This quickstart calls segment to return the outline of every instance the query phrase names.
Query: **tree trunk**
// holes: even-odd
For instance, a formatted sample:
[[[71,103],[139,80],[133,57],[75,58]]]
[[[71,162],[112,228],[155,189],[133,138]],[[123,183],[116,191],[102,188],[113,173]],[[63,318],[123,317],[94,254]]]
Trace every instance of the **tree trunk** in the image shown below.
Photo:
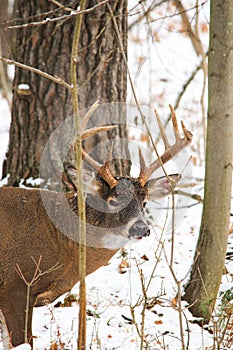
[[[218,0],[215,1],[211,0],[210,37],[208,79],[209,83],[208,94],[209,103],[208,108],[207,140],[206,159],[206,171],[204,205],[200,233],[189,283],[186,285],[184,299],[189,302],[191,311],[195,317],[202,317],[204,323],[208,323],[212,313],[221,281],[224,265],[228,236],[231,198],[232,172],[233,130],[233,107],[232,103],[233,93],[233,49],[233,2],[229,0],[224,1]]]
[[[38,178],[41,154],[46,143],[53,130],[66,118],[72,114],[72,108],[70,92],[64,87],[34,73],[16,67],[13,89],[13,104],[9,148],[6,161],[3,168],[3,178],[9,173],[8,185],[17,186],[22,179],[24,180],[30,177]],[[105,5],[97,8],[83,17],[83,23],[79,55],[79,61],[77,67],[78,83],[81,87],[79,96],[81,109],[87,108],[98,99],[102,102],[125,101],[126,97],[126,71],[116,38],[110,15]],[[16,37],[16,43],[15,60],[36,68],[63,79],[70,83],[70,59],[74,22],[73,18],[65,21],[50,22],[40,26],[28,26],[17,30]],[[54,17],[63,16],[67,13],[64,9],[60,9],[50,2],[36,0],[32,2],[28,1],[16,0],[15,9],[15,16],[18,24],[26,23]],[[110,1],[114,14],[117,19],[119,28],[125,48],[127,43],[127,31],[126,0]],[[88,0],[86,8],[90,8],[97,4],[92,0]],[[79,2],[75,1],[72,8],[77,8]],[[115,137],[115,132],[109,133],[108,137]],[[93,143],[100,141],[98,136]],[[125,134],[123,129],[118,132]]]

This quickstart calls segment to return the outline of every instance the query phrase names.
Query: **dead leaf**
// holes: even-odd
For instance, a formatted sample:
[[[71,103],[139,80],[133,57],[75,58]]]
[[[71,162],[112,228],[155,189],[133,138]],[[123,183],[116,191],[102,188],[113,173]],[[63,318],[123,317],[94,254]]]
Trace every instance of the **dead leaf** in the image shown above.
[[[149,261],[149,259],[145,254],[140,258],[146,261]]]
[[[128,260],[123,258],[121,261],[120,265],[119,263],[118,269],[119,273],[124,274],[122,273],[126,273],[127,268],[129,268],[129,262],[127,261]]]
[[[173,299],[172,297],[171,304],[174,309],[175,308],[177,307],[177,299],[175,296]]]
[[[163,321],[161,320],[156,320],[154,323],[158,325],[163,324]]]
[[[57,346],[56,342],[53,342],[50,346],[49,350],[58,350],[58,344]]]
[[[201,31],[204,33],[208,33],[209,31],[209,27],[207,23],[203,22],[201,25]]]

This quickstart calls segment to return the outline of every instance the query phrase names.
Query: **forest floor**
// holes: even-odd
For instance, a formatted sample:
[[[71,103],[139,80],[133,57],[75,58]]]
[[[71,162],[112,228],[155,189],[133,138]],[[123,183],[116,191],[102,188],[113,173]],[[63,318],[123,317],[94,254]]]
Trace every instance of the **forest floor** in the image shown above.
[[[150,236],[126,246],[113,257],[108,264],[86,278],[87,288],[87,349],[111,350],[116,349],[127,350],[150,349],[178,350],[182,348],[181,343],[182,338],[187,350],[197,350],[218,349],[217,344],[223,334],[224,322],[223,298],[220,294],[211,324],[206,330],[198,326],[188,309],[186,303],[182,302],[179,310],[177,297],[178,281],[183,288],[188,278],[194,255],[196,242],[198,237],[203,205],[191,199],[182,214],[182,219],[175,228],[174,241],[168,230],[166,220],[167,210],[154,221]],[[176,101],[177,91],[181,91],[194,67],[198,65],[200,60],[195,54],[188,38],[183,36],[168,37],[160,30],[154,52],[147,43],[146,32],[132,31],[129,36],[129,62],[131,71],[134,78],[136,91],[141,98],[142,103],[148,103],[147,98],[161,108],[162,112],[167,110],[167,105]],[[76,350],[77,333],[78,302],[74,300],[68,305],[64,305],[65,294],[52,304],[34,309],[33,322],[34,350],[55,349]],[[186,120],[194,134],[194,145],[190,151],[193,155],[191,176],[193,185],[190,191],[203,197],[204,177],[204,162],[199,159],[204,156],[198,153],[203,133],[201,132],[200,91],[202,87],[202,74],[197,75],[182,101],[178,117],[182,113],[182,119]],[[7,149],[10,119],[10,113],[6,101],[0,96],[0,170]],[[226,273],[223,277],[220,292],[230,291],[232,287],[233,260],[226,260]],[[219,349],[233,349],[233,321],[231,320],[228,331],[222,340]],[[228,253],[233,252],[233,233],[229,237]],[[78,285],[75,285],[71,293],[78,299]],[[170,264],[170,258],[174,243],[172,270]],[[136,40],[140,34],[142,36],[136,49]],[[203,41],[207,42],[207,34],[203,35]],[[140,343],[144,333],[144,346]],[[132,101],[131,92],[128,101]],[[146,287],[147,293],[142,294]],[[168,199],[166,206],[170,207]],[[60,307],[56,307],[60,301]]]

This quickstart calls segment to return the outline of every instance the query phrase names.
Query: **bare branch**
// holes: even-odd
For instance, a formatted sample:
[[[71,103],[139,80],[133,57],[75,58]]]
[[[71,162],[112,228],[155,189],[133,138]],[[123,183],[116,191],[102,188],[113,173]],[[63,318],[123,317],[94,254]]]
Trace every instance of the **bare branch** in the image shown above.
[[[33,27],[43,25],[54,22],[67,20],[80,15],[87,14],[93,11],[100,6],[101,6],[109,2],[109,0],[103,0],[103,1],[99,3],[88,9],[82,10],[74,10],[64,6],[64,9],[70,11],[70,13],[69,15],[65,15],[53,18],[47,18],[43,20],[34,22],[26,23],[20,25],[10,26],[7,27],[6,30],[17,29],[25,28],[29,27]],[[56,0],[56,4],[58,5],[58,3]]]
[[[9,65],[13,65],[18,67],[32,72],[42,76],[58,84],[62,85],[68,89],[69,90],[71,90],[72,87],[62,79],[59,77],[53,76],[36,68],[23,64],[14,60],[8,59],[1,57],[0,56],[0,61],[1,61]]]
[[[28,338],[28,328],[29,316],[29,312],[30,304],[29,306],[30,299],[31,289],[35,283],[37,283],[40,277],[45,274],[50,273],[62,266],[57,263],[53,266],[47,270],[43,272],[40,268],[41,261],[42,259],[42,255],[40,255],[38,260],[37,262],[33,256],[31,256],[31,257],[36,266],[33,276],[31,280],[27,280],[24,274],[21,269],[20,265],[16,263],[15,269],[20,278],[22,279],[25,284],[27,288],[26,297],[25,314],[24,335],[24,339],[25,343],[27,343],[29,339]]]
[[[194,49],[197,55],[197,56],[202,55],[203,49],[199,36],[195,35],[198,34],[194,32],[191,26],[190,21],[187,14],[187,9],[184,8],[182,2],[179,0],[174,0],[174,4],[175,3],[183,22],[185,30],[188,34],[192,43]],[[197,7],[198,6],[193,7],[196,9]]]
[[[65,6],[58,1],[54,0],[49,0],[49,1],[61,9],[65,11],[71,12],[74,11],[72,8]]]
[[[203,71],[203,84],[201,96],[200,101],[202,113],[202,121],[204,137],[204,141],[205,143],[206,125],[206,117],[205,98],[205,94],[207,79],[208,70],[207,65],[207,56],[201,41],[199,30],[199,0],[196,0],[196,7],[195,5],[196,13],[196,19],[194,28],[195,30],[192,29],[187,13],[187,11],[183,6],[182,2],[179,0],[174,0],[175,3],[181,15],[184,27],[188,34],[194,49],[197,55],[197,56],[201,56],[202,61],[201,62],[201,67]]]
[[[182,15],[182,12],[179,12],[174,14],[163,16],[162,16],[153,20],[148,21],[151,22],[149,23],[160,21],[158,20],[163,20],[168,18],[172,18],[176,16]],[[186,12],[196,9],[196,5],[194,6],[189,8],[183,11]],[[202,2],[199,6],[202,6],[207,3],[207,0],[206,0]]]
[[[146,11],[144,11],[140,16],[139,15],[137,19],[128,26],[128,29],[129,31],[139,23],[145,18],[147,19],[149,14],[154,10],[154,8],[159,6],[165,2],[167,2],[167,0],[161,0],[159,3],[155,1],[155,2],[150,5]]]

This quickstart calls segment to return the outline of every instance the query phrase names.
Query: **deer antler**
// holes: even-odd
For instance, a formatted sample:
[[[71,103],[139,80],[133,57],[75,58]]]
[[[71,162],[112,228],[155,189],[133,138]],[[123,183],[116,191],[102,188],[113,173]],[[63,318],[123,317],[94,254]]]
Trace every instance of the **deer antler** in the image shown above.
[[[97,174],[99,175],[109,184],[110,188],[112,188],[116,186],[118,182],[112,175],[109,168],[109,163],[111,159],[112,151],[112,145],[111,147],[108,156],[107,160],[103,165],[96,161],[82,148],[82,157],[85,162],[95,170],[96,170]],[[117,127],[118,126],[114,125],[112,126],[107,126],[95,127],[87,130],[83,132],[81,136],[81,140],[83,140],[100,132],[105,131],[111,130]],[[74,150],[75,148],[75,143],[74,145]]]
[[[88,165],[89,164],[109,185],[112,189],[118,182],[111,174],[109,167],[109,163],[111,159],[112,147],[107,160],[104,165],[101,164],[96,161],[82,148],[82,157]],[[72,175],[77,170],[73,165],[68,162],[64,162],[64,170],[62,174],[62,180],[66,187],[71,191],[75,189],[76,187],[72,180],[67,173],[71,173],[72,168]],[[85,131],[79,136],[81,140],[83,140],[96,134],[103,131],[108,131],[118,127],[115,125],[111,126],[106,126],[94,127],[89,129]],[[76,151],[76,145],[78,137],[77,137],[73,144],[70,148],[70,152]],[[68,170],[69,167],[69,172]]]
[[[163,126],[160,117],[155,109],[155,113],[163,142],[165,147],[164,153],[147,167],[141,151],[139,148],[140,172],[138,179],[143,187],[146,183],[155,170],[161,167],[161,164],[164,164],[170,160],[191,143],[192,139],[192,133],[186,129],[184,123],[181,121],[182,128],[184,136],[185,137],[181,137],[179,132],[177,120],[175,112],[172,106],[169,105],[171,111],[171,115],[173,126],[174,133],[175,137],[175,144],[171,146],[168,140]]]
[[[170,160],[191,143],[192,139],[192,133],[187,130],[183,122],[181,121],[182,128],[184,137],[180,136],[176,115],[173,107],[169,105],[171,111],[171,115],[173,126],[174,133],[175,137],[175,144],[171,146],[168,140],[163,126],[160,117],[155,109],[155,113],[163,142],[165,147],[165,151],[158,159],[153,162],[147,167],[142,153],[139,147],[140,173],[138,179],[143,187],[146,183],[155,170],[159,168],[164,164]],[[108,184],[112,189],[116,186],[118,182],[113,176],[110,171],[109,165],[111,158],[112,150],[111,146],[108,157],[107,161],[103,165],[94,160],[83,148],[82,151],[82,156],[86,163],[96,170],[97,174],[101,176]],[[83,140],[98,133],[102,131],[107,131],[112,129],[117,126],[102,126],[100,127],[95,127],[83,132],[81,136],[81,140]],[[93,105],[94,109],[97,107]],[[91,111],[88,117],[90,117]],[[86,119],[84,125],[87,121]]]
[[[111,189],[115,187],[118,183],[118,180],[115,179],[110,172],[109,163],[112,157],[112,144],[110,149],[107,160],[103,165],[94,160],[83,148],[82,151],[83,158],[87,164],[91,166],[92,168],[96,170],[98,175],[99,175],[107,182]],[[109,129],[106,130],[109,130],[115,127],[116,126],[111,126],[113,127],[104,127]]]
[[[112,175],[109,168],[109,163],[111,159],[112,150],[112,146],[111,148],[107,160],[103,165],[94,160],[82,147],[82,157],[89,166],[90,166],[109,184],[110,188],[112,188],[116,186],[118,182]],[[82,133],[79,137],[83,140],[87,138],[95,135],[100,132],[104,131],[108,131],[113,129],[117,127],[117,125],[112,125],[114,126],[106,126],[94,127],[84,131]],[[90,118],[95,111],[98,107],[100,102],[96,101],[89,109],[83,118],[81,126],[83,130],[84,129]],[[74,143],[74,151],[76,147],[77,138]]]

